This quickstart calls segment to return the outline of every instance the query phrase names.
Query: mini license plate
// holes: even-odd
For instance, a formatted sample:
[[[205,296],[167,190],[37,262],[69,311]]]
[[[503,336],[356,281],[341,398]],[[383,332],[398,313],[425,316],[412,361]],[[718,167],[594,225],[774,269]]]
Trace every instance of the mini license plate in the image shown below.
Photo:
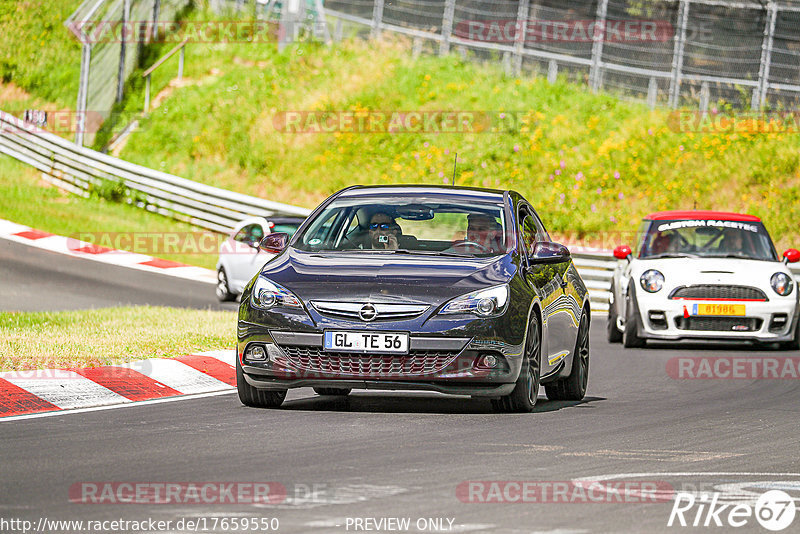
[[[692,315],[701,316],[746,316],[746,306],[743,304],[734,304],[720,303],[718,304],[694,304],[693,307]]]
[[[327,351],[346,352],[352,352],[398,354],[408,354],[409,334],[394,332],[364,332],[342,331],[325,331],[323,348]]]

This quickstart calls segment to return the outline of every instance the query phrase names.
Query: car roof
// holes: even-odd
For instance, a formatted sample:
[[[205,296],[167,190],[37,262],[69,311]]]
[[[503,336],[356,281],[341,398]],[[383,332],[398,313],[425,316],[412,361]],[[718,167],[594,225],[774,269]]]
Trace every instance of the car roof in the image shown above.
[[[354,186],[344,190],[340,193],[339,197],[353,197],[362,195],[377,194],[433,194],[459,196],[469,196],[477,198],[482,198],[494,200],[498,200],[498,196],[502,198],[507,192],[503,190],[461,186],[437,185],[438,186],[426,185],[374,185],[372,186]]]
[[[685,219],[714,220],[739,221],[748,222],[761,222],[760,218],[752,215],[729,212],[702,210],[676,210],[674,211],[665,211],[652,213],[643,218],[646,220],[662,220]]]

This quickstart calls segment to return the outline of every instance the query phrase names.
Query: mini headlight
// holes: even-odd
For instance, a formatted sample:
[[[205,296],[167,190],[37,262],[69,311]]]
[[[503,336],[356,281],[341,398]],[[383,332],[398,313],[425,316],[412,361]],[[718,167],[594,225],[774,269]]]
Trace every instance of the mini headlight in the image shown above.
[[[487,317],[502,314],[505,310],[508,299],[508,285],[501,285],[463,295],[452,300],[443,307],[439,314],[460,314],[471,313],[483,317]]]
[[[663,274],[657,270],[651,269],[646,271],[641,275],[640,280],[641,287],[646,291],[652,293],[658,292],[662,289],[665,279]]]
[[[787,296],[792,292],[793,286],[793,282],[790,276],[782,272],[778,272],[773,274],[770,280],[770,285],[776,293],[782,296]]]
[[[253,287],[251,295],[251,302],[253,306],[263,309],[269,309],[275,307],[303,308],[299,299],[287,289],[259,275]]]

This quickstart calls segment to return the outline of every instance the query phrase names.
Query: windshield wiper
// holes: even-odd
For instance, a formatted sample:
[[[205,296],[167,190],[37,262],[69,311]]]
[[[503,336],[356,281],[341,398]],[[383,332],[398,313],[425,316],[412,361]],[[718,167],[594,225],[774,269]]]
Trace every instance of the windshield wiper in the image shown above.
[[[672,253],[664,253],[653,255],[648,256],[642,259],[668,258],[688,257],[691,258],[699,258],[700,256],[696,254],[688,253],[682,253],[674,252]]]
[[[476,257],[474,255],[461,253],[441,251],[423,250],[395,249],[389,249],[391,252],[405,254],[417,255],[440,256],[453,257],[472,258]]]

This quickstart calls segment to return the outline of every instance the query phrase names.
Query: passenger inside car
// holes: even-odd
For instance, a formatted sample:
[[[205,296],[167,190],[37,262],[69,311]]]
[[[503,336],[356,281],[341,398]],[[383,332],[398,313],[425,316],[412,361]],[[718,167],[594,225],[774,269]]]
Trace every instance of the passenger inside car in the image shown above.
[[[398,236],[401,232],[400,228],[394,218],[383,212],[376,212],[371,216],[368,231],[369,239],[365,248],[380,249],[399,249]]]
[[[503,244],[502,227],[494,218],[488,215],[478,214],[472,214],[468,216],[468,223],[466,235],[466,241],[476,243],[488,251],[493,252],[503,250]]]

